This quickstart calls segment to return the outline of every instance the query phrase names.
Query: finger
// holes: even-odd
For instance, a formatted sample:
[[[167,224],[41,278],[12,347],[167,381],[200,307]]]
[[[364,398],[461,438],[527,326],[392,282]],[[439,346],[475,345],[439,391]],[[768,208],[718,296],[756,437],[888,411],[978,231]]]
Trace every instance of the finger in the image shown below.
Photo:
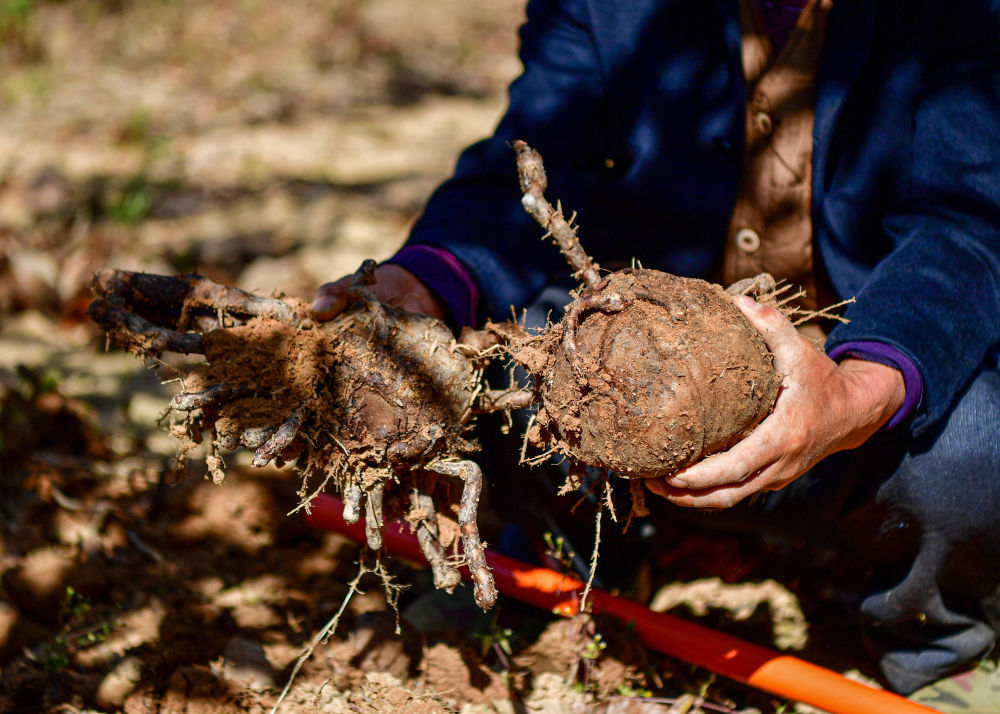
[[[747,295],[740,295],[733,300],[743,314],[761,334],[770,350],[775,356],[776,365],[780,367],[794,362],[803,349],[804,340],[787,317],[775,308],[761,304]]]
[[[741,483],[779,459],[783,453],[777,434],[781,432],[781,415],[773,413],[761,423],[744,439],[725,451],[710,455],[667,478],[665,482],[672,487],[688,489],[708,489],[730,484]]]
[[[717,509],[730,508],[746,498],[758,492],[775,490],[781,487],[786,481],[781,475],[780,469],[776,466],[764,470],[743,482],[705,490],[695,490],[672,487],[664,483],[649,484],[650,489],[662,496],[675,505],[690,508]]]
[[[324,284],[318,288],[315,294],[311,308],[315,319],[323,321],[329,320],[344,311],[348,304],[347,294],[349,278],[344,278],[340,280]]]

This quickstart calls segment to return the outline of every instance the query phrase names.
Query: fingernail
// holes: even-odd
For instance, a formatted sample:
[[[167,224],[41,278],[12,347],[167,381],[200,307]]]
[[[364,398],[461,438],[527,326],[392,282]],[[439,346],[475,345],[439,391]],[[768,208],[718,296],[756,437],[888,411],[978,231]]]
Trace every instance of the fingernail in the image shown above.
[[[672,477],[665,480],[667,484],[672,487],[685,489],[689,487],[688,481],[678,477]]]
[[[754,311],[762,309],[762,305],[748,295],[738,295],[736,298],[743,307]]]
[[[312,304],[311,308],[314,313],[323,313],[329,311],[333,303],[333,299],[329,297],[322,297],[315,300]]]

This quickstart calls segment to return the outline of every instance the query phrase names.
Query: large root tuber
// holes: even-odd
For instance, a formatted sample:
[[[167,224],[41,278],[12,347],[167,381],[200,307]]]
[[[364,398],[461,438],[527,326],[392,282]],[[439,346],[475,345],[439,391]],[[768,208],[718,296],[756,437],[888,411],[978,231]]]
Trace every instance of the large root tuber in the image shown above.
[[[524,142],[515,142],[524,206],[554,240],[583,284],[578,297],[568,306],[563,320],[540,334],[510,341],[509,351],[534,376],[538,407],[536,422],[529,436],[537,444],[567,455],[583,465],[607,469],[627,477],[652,477],[666,475],[742,439],[770,412],[781,382],[771,355],[759,333],[744,318],[725,291],[717,285],[646,269],[628,269],[600,276],[596,264],[582,251],[576,231],[544,197],[545,175],[540,156]]]

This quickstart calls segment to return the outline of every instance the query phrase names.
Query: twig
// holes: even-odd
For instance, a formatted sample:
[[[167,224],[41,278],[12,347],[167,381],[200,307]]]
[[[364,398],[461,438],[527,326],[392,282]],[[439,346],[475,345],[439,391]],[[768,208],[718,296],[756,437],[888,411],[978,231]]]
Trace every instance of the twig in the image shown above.
[[[85,506],[80,500],[69,497],[59,488],[54,481],[49,483],[54,501],[62,508],[69,511],[82,511],[87,510]]]
[[[304,664],[312,655],[316,647],[330,635],[334,632],[353,595],[360,590],[358,588],[361,578],[370,571],[365,565],[361,564],[357,576],[350,582],[348,591],[337,612],[317,633],[299,656],[284,688],[269,714],[276,714],[280,705],[287,695],[299,671]]]
[[[141,553],[158,565],[162,565],[164,561],[164,557],[155,549],[142,541],[136,531],[130,529],[127,533],[127,538],[132,545]]]

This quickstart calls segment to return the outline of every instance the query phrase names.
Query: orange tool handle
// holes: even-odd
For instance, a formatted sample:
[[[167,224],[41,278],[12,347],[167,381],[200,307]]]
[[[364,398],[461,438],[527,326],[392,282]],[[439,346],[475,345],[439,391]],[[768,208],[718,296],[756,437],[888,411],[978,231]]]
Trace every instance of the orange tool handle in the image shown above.
[[[652,649],[770,693],[814,706],[835,714],[918,714],[938,711],[910,701],[896,694],[848,679],[840,674],[797,658],[773,651],[667,614],[653,612],[643,605],[593,588],[588,596],[591,612],[608,614],[634,626],[643,643]],[[485,556],[499,590],[509,596],[535,606],[568,616],[577,613],[584,582],[547,568],[533,566],[487,550]],[[306,520],[310,525],[344,534],[359,542],[365,541],[364,521],[348,524],[342,518],[343,504],[339,499],[323,494],[313,499]],[[414,535],[401,523],[387,523],[383,529],[383,545],[390,554],[426,563]],[[463,576],[468,578],[468,571],[463,568]]]

